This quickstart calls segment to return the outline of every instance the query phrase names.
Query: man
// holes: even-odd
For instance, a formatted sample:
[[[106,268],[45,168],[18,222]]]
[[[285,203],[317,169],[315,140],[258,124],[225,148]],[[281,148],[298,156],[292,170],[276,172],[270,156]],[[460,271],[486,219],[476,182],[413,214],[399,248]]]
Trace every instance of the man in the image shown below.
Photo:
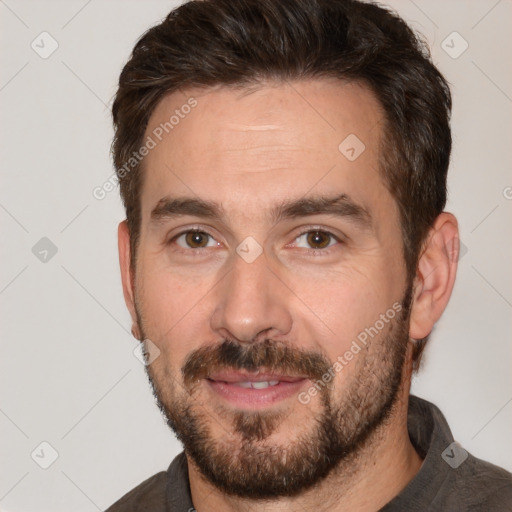
[[[108,511],[229,511],[326,510],[335,511],[512,510],[512,474],[473,457],[454,441],[443,414],[432,404],[409,395],[412,373],[418,368],[425,343],[448,302],[455,280],[459,248],[457,220],[445,211],[446,179],[451,147],[449,87],[413,33],[399,17],[376,5],[346,0],[204,0],[185,3],[140,39],[121,75],[113,110],[116,133],[112,151],[128,219],[119,225],[119,246],[124,296],[133,320],[132,333],[144,343],[148,375],[160,408],[185,448],[166,471],[154,475],[114,504]]]

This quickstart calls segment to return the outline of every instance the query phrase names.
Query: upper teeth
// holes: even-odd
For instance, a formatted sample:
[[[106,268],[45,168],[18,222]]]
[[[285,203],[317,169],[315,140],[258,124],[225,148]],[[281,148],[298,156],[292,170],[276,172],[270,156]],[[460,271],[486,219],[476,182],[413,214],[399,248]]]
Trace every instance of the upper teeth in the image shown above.
[[[263,389],[268,387],[277,385],[280,382],[277,380],[274,380],[270,381],[246,381],[234,383],[238,386],[245,388]]]

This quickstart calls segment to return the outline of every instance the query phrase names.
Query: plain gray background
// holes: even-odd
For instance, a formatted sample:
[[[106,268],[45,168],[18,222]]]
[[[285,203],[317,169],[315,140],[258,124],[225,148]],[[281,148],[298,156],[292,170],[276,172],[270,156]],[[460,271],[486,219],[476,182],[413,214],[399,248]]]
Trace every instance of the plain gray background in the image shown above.
[[[116,189],[100,202],[92,196],[93,188],[102,184],[113,174],[109,153],[112,131],[109,111],[119,73],[139,35],[166,15],[177,2],[165,1],[44,1],[0,0],[1,73],[0,86],[2,188],[0,198],[2,231],[0,285],[2,340],[0,371],[0,510],[5,511],[90,512],[104,509],[145,478],[166,467],[181,449],[155,407],[143,367],[133,352],[137,345],[130,333],[130,321],[122,297],[117,257],[116,228],[124,216]],[[453,297],[428,346],[424,368],[413,384],[413,392],[436,403],[447,417],[456,439],[475,455],[512,470],[511,284],[512,134],[512,78],[510,68],[512,1],[397,0],[387,2],[428,39],[434,60],[453,86],[454,104],[453,124],[454,148],[449,179],[450,200],[447,209],[457,215],[464,247]],[[52,462],[54,451],[59,455],[46,470],[39,466]]]

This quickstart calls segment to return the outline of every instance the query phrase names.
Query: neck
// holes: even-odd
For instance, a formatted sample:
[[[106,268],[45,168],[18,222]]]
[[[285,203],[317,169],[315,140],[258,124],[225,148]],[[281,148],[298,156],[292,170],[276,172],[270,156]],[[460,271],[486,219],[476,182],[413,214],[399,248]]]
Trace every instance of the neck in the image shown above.
[[[363,512],[374,512],[382,507],[402,491],[417,473],[421,465],[422,461],[410,441],[407,429],[407,416],[411,374],[407,366],[400,392],[390,416],[373,434],[359,451],[351,458],[342,462],[323,481],[298,496],[281,498],[270,501],[255,501],[227,495],[206,481],[188,457],[189,475],[192,499],[197,512],[223,512],[227,511],[252,512],[273,512],[293,510],[313,509],[317,512],[338,512],[356,510]]]

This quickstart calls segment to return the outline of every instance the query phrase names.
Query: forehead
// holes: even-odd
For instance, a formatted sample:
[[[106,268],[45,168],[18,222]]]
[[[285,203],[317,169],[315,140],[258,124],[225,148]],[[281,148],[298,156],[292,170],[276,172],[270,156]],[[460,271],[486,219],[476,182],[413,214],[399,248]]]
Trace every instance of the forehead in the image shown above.
[[[143,213],[165,195],[194,195],[204,198],[211,198],[226,205],[257,200],[260,207],[272,204],[286,196],[299,197],[311,190],[320,193],[336,188],[353,196],[366,189],[366,195],[372,195],[372,185],[379,186],[378,158],[384,118],[379,102],[371,91],[360,83],[324,79],[282,83],[267,83],[252,89],[236,89],[223,86],[207,89],[190,89],[169,94],[160,101],[149,120],[145,136],[154,139],[156,145],[145,158],[143,166],[144,175],[142,197]]]

